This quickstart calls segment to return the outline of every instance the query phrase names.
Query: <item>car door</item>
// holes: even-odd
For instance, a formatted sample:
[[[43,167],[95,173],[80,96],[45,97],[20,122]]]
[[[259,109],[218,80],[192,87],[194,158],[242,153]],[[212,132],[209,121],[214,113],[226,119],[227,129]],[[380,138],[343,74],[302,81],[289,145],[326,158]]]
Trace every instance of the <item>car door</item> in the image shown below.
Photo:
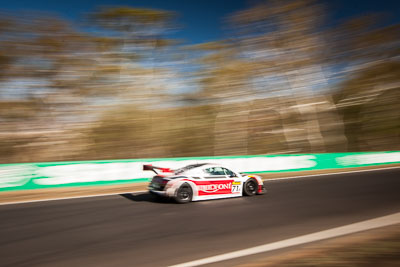
[[[223,168],[226,175],[228,179],[232,179],[232,188],[231,193],[234,194],[241,194],[243,185],[242,179],[241,179],[240,175],[235,172],[231,171],[230,169],[224,168]]]
[[[198,182],[197,186],[198,192],[199,197],[204,196],[227,196],[225,197],[237,195],[241,192],[241,183],[239,179],[235,173],[223,167],[217,166],[207,167],[202,170],[205,172],[204,179],[202,182]]]

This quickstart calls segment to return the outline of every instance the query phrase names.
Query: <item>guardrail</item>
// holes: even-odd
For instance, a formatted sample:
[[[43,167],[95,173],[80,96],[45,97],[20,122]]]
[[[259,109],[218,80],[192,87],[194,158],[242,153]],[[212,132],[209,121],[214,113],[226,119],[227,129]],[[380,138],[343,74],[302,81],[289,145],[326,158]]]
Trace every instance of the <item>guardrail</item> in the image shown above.
[[[128,183],[147,182],[152,173],[142,171],[143,164],[151,164],[173,168],[178,168],[189,164],[207,162],[223,164],[237,171],[249,173],[288,172],[299,171],[320,170],[337,169],[400,163],[400,151],[389,151],[385,152],[343,153],[308,154],[284,155],[265,155],[210,157],[176,158],[138,159],[60,162],[7,164],[0,164],[0,191],[24,190],[48,188],[124,184]]]

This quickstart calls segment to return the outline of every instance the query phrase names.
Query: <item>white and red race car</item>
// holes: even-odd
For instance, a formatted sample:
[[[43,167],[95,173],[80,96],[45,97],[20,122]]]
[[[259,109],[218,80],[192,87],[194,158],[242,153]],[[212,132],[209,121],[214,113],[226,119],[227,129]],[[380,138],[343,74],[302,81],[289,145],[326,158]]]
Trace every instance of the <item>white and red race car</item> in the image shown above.
[[[225,167],[220,165],[207,163],[193,164],[174,170],[167,168],[156,167],[151,165],[144,165],[142,170],[152,170],[157,174],[152,179],[149,185],[149,192],[158,196],[173,198],[177,203],[186,203],[192,201],[226,198],[244,196],[250,196],[258,194],[262,194],[266,191],[261,177],[254,175],[248,175],[241,173],[232,171]]]

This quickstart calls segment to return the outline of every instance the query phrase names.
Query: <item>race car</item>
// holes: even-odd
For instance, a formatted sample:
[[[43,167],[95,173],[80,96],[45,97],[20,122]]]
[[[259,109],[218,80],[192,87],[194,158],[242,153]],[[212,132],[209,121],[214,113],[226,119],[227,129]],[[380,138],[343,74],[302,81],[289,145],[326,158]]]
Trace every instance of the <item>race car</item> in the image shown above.
[[[191,201],[195,201],[215,199],[235,197],[246,196],[252,196],[258,194],[262,194],[266,191],[261,177],[254,175],[248,175],[233,171],[221,165],[208,163],[203,163],[199,164],[193,164],[174,170],[167,168],[158,167],[150,165],[143,165],[143,170],[153,171],[157,174],[152,178],[148,188],[150,193],[160,197],[172,198],[179,203],[186,203]]]

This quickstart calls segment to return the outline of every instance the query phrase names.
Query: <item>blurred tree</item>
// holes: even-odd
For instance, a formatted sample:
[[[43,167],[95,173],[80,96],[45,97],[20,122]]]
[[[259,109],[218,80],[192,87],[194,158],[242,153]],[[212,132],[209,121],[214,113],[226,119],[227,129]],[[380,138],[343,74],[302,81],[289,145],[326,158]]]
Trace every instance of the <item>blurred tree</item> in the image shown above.
[[[200,66],[192,75],[197,81],[201,89],[190,96],[202,103],[210,103],[216,106],[213,130],[214,141],[213,152],[214,155],[239,155],[248,153],[248,146],[247,142],[248,136],[247,122],[249,113],[249,110],[244,102],[249,95],[251,95],[248,73],[254,64],[240,58],[237,48],[228,40],[223,41],[209,42],[190,46],[187,49],[198,56],[194,57],[193,64]],[[235,125],[235,130],[231,129]],[[231,102],[240,102],[235,104]]]
[[[346,134],[349,140],[350,148],[351,151],[385,150],[396,150],[400,149],[400,90],[400,62],[396,61],[379,62],[361,70],[352,78],[344,82],[341,86],[335,97],[337,105],[340,109],[346,124]]]
[[[42,133],[45,128],[49,133],[55,129],[63,129],[67,123],[69,129],[91,127],[88,123],[99,116],[99,109],[104,109],[104,100],[111,106],[130,101],[147,101],[150,105],[151,99],[160,99],[165,88],[156,78],[165,75],[165,71],[158,66],[146,67],[146,58],[154,60],[154,55],[148,52],[147,46],[152,50],[166,47],[173,42],[161,37],[166,30],[162,24],[169,16],[160,15],[168,12],[125,8],[111,8],[102,10],[94,14],[92,22],[100,24],[105,28],[95,31],[83,32],[75,30],[68,21],[53,17],[37,14],[21,15],[16,17],[4,16],[0,22],[0,65],[2,69],[0,76],[0,121],[3,125],[2,130],[7,129],[7,135],[14,133],[15,139],[29,129],[31,134],[23,136],[24,147],[38,141],[36,133]],[[13,147],[18,148],[9,141],[10,147],[1,155],[5,161],[14,161],[9,156]],[[71,156],[71,151],[76,148],[63,145],[58,154]],[[39,150],[54,141],[40,139],[40,145],[35,150]],[[53,138],[68,140],[72,133],[64,131],[65,136],[58,134]],[[122,34],[113,34],[107,31],[112,29]],[[55,156],[42,153],[43,158]],[[79,145],[80,154],[83,146]],[[109,142],[119,142],[114,139]],[[105,132],[104,136],[111,136]],[[135,113],[129,116],[136,117]]]
[[[105,8],[101,8],[89,16],[90,22],[104,30],[104,34],[113,36],[119,40],[121,44],[117,51],[113,51],[112,60],[119,66],[132,67],[132,58],[136,58],[149,67],[143,67],[151,70],[146,74],[153,79],[157,79],[159,75],[158,66],[162,61],[164,54],[160,53],[161,50],[166,49],[178,43],[176,40],[166,38],[166,34],[173,28],[173,21],[176,15],[172,12],[161,10],[126,7],[109,7]],[[160,98],[166,94],[162,90],[166,88],[150,88],[146,89],[140,92],[146,100],[156,95]],[[125,74],[121,72],[121,80]],[[147,85],[142,88],[148,88]],[[139,75],[144,75],[143,72]],[[140,88],[135,89],[140,91]]]
[[[384,92],[390,88],[397,88],[397,81],[387,76],[398,77],[393,65],[387,61],[398,61],[399,25],[381,26],[376,16],[364,16],[351,19],[332,29],[323,26],[324,7],[316,1],[303,0],[299,1],[259,1],[255,6],[235,14],[229,19],[233,25],[233,31],[237,36],[224,43],[224,46],[206,45],[206,49],[218,51],[204,56],[203,60],[207,65],[203,80],[204,88],[203,92],[219,92],[221,96],[230,96],[229,92],[238,91],[257,98],[270,97],[278,91],[280,106],[276,109],[281,116],[283,126],[281,130],[291,151],[304,152],[320,152],[329,151],[358,150],[353,131],[358,128],[351,118],[357,116],[359,107],[357,99],[352,105],[354,91],[367,97],[369,89],[363,81],[364,89],[356,89],[344,88],[351,86],[344,83],[343,93],[334,100],[326,89],[331,87],[324,74],[324,69],[340,69],[344,64],[347,68],[344,79],[365,71],[365,75],[379,75],[372,72],[380,72],[384,69],[394,73],[375,80],[368,80],[369,86],[373,85],[374,91]],[[336,101],[344,101],[351,108],[337,110]],[[234,61],[238,62],[236,69],[231,67]],[[361,78],[352,78],[359,84]],[[351,144],[346,148],[346,139]],[[323,93],[315,93],[315,91],[326,91]],[[308,145],[300,140],[306,139]],[[344,114],[344,122],[340,116]],[[394,117],[388,113],[386,117]],[[386,67],[381,66],[384,62]]]
[[[167,11],[126,7],[101,8],[89,15],[87,27],[79,29],[67,20],[41,14],[3,15],[0,19],[0,146],[0,158],[2,162],[147,157],[200,156],[214,155],[318,152],[399,149],[392,144],[399,144],[399,98],[399,25],[385,25],[380,23],[376,16],[365,16],[351,19],[333,28],[323,24],[324,8],[319,2],[306,0],[258,1],[255,6],[234,14],[229,19],[231,27],[228,39],[189,46],[182,51],[177,41],[167,38],[169,31],[176,27],[173,22],[176,14]],[[325,78],[326,70],[342,72],[334,77],[340,80],[333,95],[327,88],[333,87]],[[182,91],[189,91],[187,87],[198,89],[182,95]],[[170,93],[171,87],[179,93]]]
[[[285,137],[291,151],[302,152],[314,151],[319,152],[328,150],[321,129],[321,124],[325,118],[321,118],[317,115],[318,109],[313,103],[314,94],[313,87],[327,87],[327,83],[322,73],[323,61],[323,49],[326,44],[319,34],[320,31],[322,8],[312,1],[288,1],[262,1],[253,7],[237,13],[232,16],[230,20],[235,36],[221,45],[207,45],[199,48],[215,51],[205,55],[202,59],[205,69],[202,74],[203,94],[208,95],[212,94],[227,98],[243,99],[267,98],[278,94],[284,96],[276,99],[281,102],[277,107],[276,114],[282,114],[283,128],[279,129],[281,135]],[[297,121],[292,123],[288,119],[287,112],[282,110],[290,107],[288,98],[295,100],[291,107],[293,115],[297,114]],[[332,114],[340,121],[339,117],[335,113],[333,101],[328,97],[322,101],[327,105],[331,106]],[[248,111],[259,108],[247,103]],[[304,138],[309,145],[298,141]],[[271,152],[265,147],[265,153]]]
[[[94,128],[91,134],[98,154],[103,155],[111,154],[115,157],[125,157],[129,156],[140,157],[149,157],[162,154],[163,143],[161,141],[164,137],[158,133],[162,130],[160,117],[164,117],[158,110],[168,96],[167,87],[163,84],[172,75],[170,71],[162,67],[161,63],[169,60],[166,51],[179,42],[166,38],[167,33],[173,26],[174,13],[162,10],[145,9],[126,7],[112,7],[110,8],[101,8],[91,15],[89,20],[101,28],[104,33],[120,40],[121,47],[113,51],[113,55],[109,60],[120,67],[132,69],[129,73],[120,72],[120,80],[127,81],[124,95],[125,101],[129,100],[130,104],[136,106],[130,108],[125,105],[114,107],[100,118],[100,126]],[[136,62],[131,60],[133,55],[137,58]],[[132,79],[126,80],[128,74]]]
[[[237,30],[242,50],[249,55],[250,60],[258,62],[259,68],[257,74],[260,78],[273,75],[286,84],[286,88],[291,89],[285,94],[292,95],[295,100],[293,112],[300,115],[297,119],[305,123],[292,123],[282,118],[284,124],[283,133],[289,146],[294,150],[299,149],[304,152],[310,151],[319,152],[325,151],[325,146],[320,127],[320,121],[317,116],[315,106],[307,100],[313,98],[313,92],[312,88],[316,86],[316,81],[320,79],[321,62],[319,58],[320,48],[325,44],[318,34],[322,14],[320,6],[310,1],[265,1],[254,7],[238,13],[231,18],[232,22],[238,26]],[[309,147],[300,146],[301,137],[309,142]],[[274,90],[267,83],[261,83],[265,90]],[[281,102],[286,100],[280,98]],[[287,106],[282,103],[283,107]]]
[[[400,42],[400,24],[386,25],[382,22],[383,15],[372,15],[356,17],[337,26],[329,36],[332,46],[329,60],[334,63],[338,62],[346,66],[345,74],[335,93],[335,100],[344,118],[346,129],[346,135],[349,141],[349,150],[353,151],[378,150],[391,150],[398,149],[400,130],[400,116],[399,112],[400,98],[398,94],[400,86],[400,64],[399,60],[400,52],[399,46]]]

